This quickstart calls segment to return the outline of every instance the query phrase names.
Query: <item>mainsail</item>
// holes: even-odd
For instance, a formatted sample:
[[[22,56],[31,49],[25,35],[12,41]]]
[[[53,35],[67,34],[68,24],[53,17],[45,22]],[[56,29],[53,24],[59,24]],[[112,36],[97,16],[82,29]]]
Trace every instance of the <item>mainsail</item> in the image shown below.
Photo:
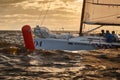
[[[120,0],[86,0],[85,4],[85,8],[84,15],[83,23],[92,24],[107,25],[119,25],[120,27]]]
[[[80,35],[82,32],[82,26],[83,26],[82,24],[86,24],[99,25],[109,25],[120,26],[120,0],[83,0],[83,11],[81,20],[81,25],[79,26],[81,26],[80,31]]]

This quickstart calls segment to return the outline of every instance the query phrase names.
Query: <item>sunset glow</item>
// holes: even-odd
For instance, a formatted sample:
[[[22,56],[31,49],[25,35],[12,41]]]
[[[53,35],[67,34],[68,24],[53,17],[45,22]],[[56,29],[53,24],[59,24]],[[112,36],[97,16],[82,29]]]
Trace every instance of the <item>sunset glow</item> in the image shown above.
[[[0,30],[20,30],[23,25],[28,24],[32,26],[33,27],[35,27],[37,24],[48,27],[50,29],[58,30],[64,27],[64,29],[69,30],[77,30],[79,29],[80,19],[81,12],[82,0],[11,0],[13,1],[9,0],[5,1],[6,0],[1,0],[0,3],[1,4],[0,7],[1,12],[0,15]],[[42,22],[44,23],[41,23]]]

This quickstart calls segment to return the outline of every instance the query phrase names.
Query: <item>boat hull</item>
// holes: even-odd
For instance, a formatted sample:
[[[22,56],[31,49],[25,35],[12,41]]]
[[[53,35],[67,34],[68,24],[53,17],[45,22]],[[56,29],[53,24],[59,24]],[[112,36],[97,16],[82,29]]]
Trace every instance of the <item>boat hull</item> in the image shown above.
[[[93,50],[96,48],[92,45],[87,43],[82,43],[74,42],[67,40],[62,39],[58,39],[44,38],[46,39],[42,38],[35,38],[34,40],[35,44],[35,48],[38,49],[52,50]]]

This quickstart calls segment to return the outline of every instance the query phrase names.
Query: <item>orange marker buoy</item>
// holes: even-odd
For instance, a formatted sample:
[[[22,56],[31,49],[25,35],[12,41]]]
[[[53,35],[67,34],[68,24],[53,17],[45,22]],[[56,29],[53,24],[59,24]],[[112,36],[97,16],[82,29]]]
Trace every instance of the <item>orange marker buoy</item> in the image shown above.
[[[22,27],[22,32],[24,40],[25,46],[28,50],[34,50],[35,48],[33,39],[31,27],[28,25],[26,25]]]

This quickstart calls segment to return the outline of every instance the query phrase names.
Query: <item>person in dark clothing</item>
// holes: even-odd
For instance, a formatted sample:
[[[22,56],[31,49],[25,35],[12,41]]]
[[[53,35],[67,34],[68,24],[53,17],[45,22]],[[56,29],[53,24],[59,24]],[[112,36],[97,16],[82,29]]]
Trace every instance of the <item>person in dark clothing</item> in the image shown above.
[[[119,39],[117,35],[116,36],[115,31],[112,31],[112,38],[113,42],[115,42],[119,41]]]
[[[101,36],[105,37],[105,33],[104,30],[101,30],[100,36]]]
[[[109,34],[111,33],[107,30],[105,34],[106,42],[111,43],[112,41],[112,34]]]

